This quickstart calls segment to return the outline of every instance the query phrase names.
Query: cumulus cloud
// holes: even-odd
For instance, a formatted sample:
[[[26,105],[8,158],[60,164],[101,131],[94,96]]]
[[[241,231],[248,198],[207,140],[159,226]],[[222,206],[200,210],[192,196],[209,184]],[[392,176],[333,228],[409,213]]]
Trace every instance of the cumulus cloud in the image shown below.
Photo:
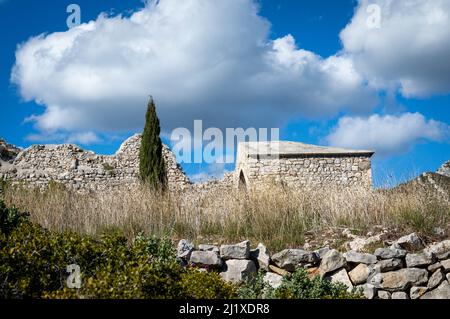
[[[381,89],[398,90],[406,97],[424,97],[435,94],[450,93],[450,0],[404,0],[400,1],[386,0],[360,0],[352,20],[340,34],[345,53],[352,59],[357,70],[365,76],[373,87]],[[379,28],[374,28],[372,23],[367,23],[375,12],[368,9],[368,5],[379,5],[381,16]]]
[[[447,141],[450,137],[450,126],[444,123],[433,120],[427,120],[421,113],[405,113],[400,115],[373,115],[367,118],[346,116],[341,118],[336,126],[326,138],[329,145],[348,148],[359,149],[368,149],[375,150],[378,155],[385,156],[402,153],[407,151],[415,144],[422,141],[434,141],[438,142]]]
[[[20,45],[16,53],[16,61],[11,78],[18,87],[23,98],[28,101],[35,101],[44,107],[44,113],[31,117],[40,131],[100,131],[104,132],[138,130],[142,128],[146,104],[149,93],[155,97],[164,132],[176,127],[190,127],[195,119],[203,119],[205,125],[221,127],[276,127],[293,116],[326,117],[347,110],[365,114],[377,104],[376,96],[356,69],[352,60],[344,55],[336,55],[325,59],[311,52],[298,48],[293,37],[289,35],[272,41],[269,37],[271,27],[269,22],[259,15],[258,6],[254,0],[219,1],[189,0],[148,1],[144,7],[129,17],[101,15],[95,20],[63,32],[39,35]]]

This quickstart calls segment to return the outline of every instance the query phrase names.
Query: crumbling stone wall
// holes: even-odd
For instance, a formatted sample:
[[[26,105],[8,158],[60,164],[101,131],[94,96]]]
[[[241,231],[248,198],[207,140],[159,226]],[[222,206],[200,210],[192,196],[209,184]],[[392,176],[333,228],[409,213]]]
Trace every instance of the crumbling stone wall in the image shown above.
[[[278,183],[292,188],[313,187],[346,186],[361,186],[366,188],[370,188],[372,184],[371,163],[369,155],[322,155],[318,156],[310,155],[299,156],[294,157],[267,158],[261,157],[250,157],[238,163],[236,170],[236,182],[247,187],[262,187],[267,184]]]
[[[63,184],[77,190],[91,190],[95,191],[122,188],[131,188],[139,185],[139,154],[141,135],[136,134],[125,141],[114,156],[98,155],[93,152],[84,150],[73,144],[53,145],[34,145],[20,152],[6,171],[2,171],[1,175],[5,179],[13,181],[22,181],[35,186],[45,186],[51,181]],[[184,189],[190,185],[189,180],[177,163],[174,155],[168,147],[163,145],[163,156],[165,160],[169,189],[174,190]]]

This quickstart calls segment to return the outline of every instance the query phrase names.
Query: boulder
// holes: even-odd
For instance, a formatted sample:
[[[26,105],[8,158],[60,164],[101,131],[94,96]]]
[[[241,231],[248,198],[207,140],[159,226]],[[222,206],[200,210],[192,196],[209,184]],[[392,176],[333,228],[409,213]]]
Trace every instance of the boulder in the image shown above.
[[[434,255],[429,253],[423,252],[424,253],[412,254],[407,254],[406,257],[406,264],[408,268],[421,267],[426,267],[434,263],[435,260]]]
[[[333,274],[329,277],[332,283],[341,283],[347,286],[348,287],[347,291],[351,292],[353,289],[353,285],[351,282],[346,270],[345,269],[341,269]]]
[[[418,299],[425,294],[428,290],[428,288],[426,287],[417,287],[415,286],[411,288],[410,293],[410,299]]]
[[[433,273],[429,279],[428,284],[428,289],[431,290],[435,288],[440,285],[443,280],[445,280],[445,276],[442,270],[440,268]]]
[[[409,297],[407,293],[403,292],[394,292],[393,294],[392,292],[391,299],[398,299],[396,300],[405,299],[409,299]]]
[[[332,272],[345,266],[345,260],[341,253],[334,249],[329,251],[323,256],[319,269],[319,273],[323,276],[328,273]]]
[[[353,270],[348,273],[350,279],[354,285],[359,285],[365,283],[370,274],[370,270],[368,266],[364,264],[360,264],[353,269]]]
[[[217,253],[210,251],[193,251],[191,254],[190,259],[189,261],[193,264],[197,265],[201,267],[221,267],[223,262],[221,258],[219,257]]]
[[[215,252],[219,254],[220,252],[219,247],[215,245],[207,244],[200,244],[198,247],[199,250],[204,251],[210,251]]]
[[[421,250],[425,248],[425,246],[422,240],[416,233],[412,233],[412,234],[407,235],[400,238],[395,242],[395,244],[408,251],[412,251],[412,252]]]
[[[450,299],[450,285],[447,281],[443,281],[439,286],[439,287],[435,289],[424,294],[420,299]]]
[[[318,262],[319,258],[317,254],[313,252],[309,252],[299,249],[286,249],[272,256],[272,261],[279,267],[285,270],[292,272],[298,267],[307,264],[314,264]]]
[[[259,269],[264,269],[262,270],[268,271],[269,269],[270,259],[270,255],[266,247],[266,246],[261,243],[260,242],[255,250],[251,250],[250,254],[250,258],[255,261]]]
[[[355,287],[359,290],[362,290],[362,292],[365,298],[368,299],[374,299],[376,295],[377,291],[375,287],[373,285],[369,284],[366,284]]]
[[[407,251],[402,249],[386,248],[379,248],[377,249],[376,249],[374,254],[380,259],[385,259],[402,258],[406,256],[407,252]]]
[[[379,267],[380,272],[387,272],[397,270],[402,268],[403,264],[402,260],[401,259],[393,258],[394,259],[389,259],[381,260],[375,265],[378,267]]]
[[[226,281],[237,284],[251,278],[251,277],[255,275],[257,271],[256,266],[254,262],[250,260],[239,260],[235,259],[233,260],[227,260],[221,273],[220,274],[221,278]]]
[[[177,246],[177,257],[180,258],[187,260],[189,260],[191,254],[194,249],[195,248],[193,243],[187,240],[183,239],[181,240],[180,240]]]
[[[277,289],[282,283],[283,276],[271,272],[267,272],[263,278],[263,282],[267,284],[272,287],[272,288]]]
[[[378,293],[378,298],[381,299],[391,299],[391,293],[387,291],[385,291],[379,290]]]
[[[374,255],[365,253],[361,253],[354,251],[349,251],[344,254],[345,258],[348,263],[356,263],[371,264],[375,264],[377,261],[377,257]]]
[[[379,284],[381,289],[387,290],[392,292],[399,291],[405,291],[412,286],[419,286],[427,283],[428,279],[428,274],[427,270],[423,269],[413,268],[406,268],[400,270],[378,274],[377,276],[380,275],[381,279]]]
[[[222,245],[220,248],[220,255],[224,260],[237,259],[243,260],[248,259],[249,259],[250,255],[250,243],[249,241],[245,241],[234,245]]]
[[[446,240],[439,243],[432,245],[425,249],[425,251],[434,254],[439,260],[443,260],[449,258],[450,254],[450,240]]]

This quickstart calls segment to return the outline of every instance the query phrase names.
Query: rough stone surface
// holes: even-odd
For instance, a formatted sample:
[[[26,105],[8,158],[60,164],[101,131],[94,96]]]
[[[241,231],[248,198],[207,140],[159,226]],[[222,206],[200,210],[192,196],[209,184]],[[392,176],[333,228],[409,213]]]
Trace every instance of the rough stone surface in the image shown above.
[[[259,269],[268,270],[269,270],[270,259],[270,255],[268,250],[266,246],[261,243],[259,243],[256,249],[251,251],[250,254],[251,259],[255,260],[256,263]]]
[[[419,253],[417,254],[407,254],[406,257],[406,264],[408,268],[421,267],[428,266],[434,263],[435,259],[433,254],[427,253]]]
[[[273,265],[269,265],[269,270],[273,272],[282,276],[286,276],[289,275],[289,272],[280,268],[277,267]]]
[[[217,245],[205,244],[200,244],[198,247],[199,250],[204,251],[210,251],[215,252],[219,254],[220,253],[219,248]]]
[[[368,266],[364,264],[360,264],[357,266],[351,271],[348,274],[351,280],[354,285],[359,285],[366,282],[369,276],[370,272],[370,270]]]
[[[379,290],[378,293],[378,298],[381,299],[391,299],[391,293],[387,291],[385,291]]]
[[[393,294],[392,292],[391,299],[395,299],[399,300],[404,299],[409,299],[409,297],[407,293],[403,292],[394,292]]]
[[[190,258],[190,262],[196,265],[206,267],[221,267],[222,265],[222,260],[217,253],[210,251],[193,251],[191,254]]]
[[[450,259],[446,259],[448,260],[443,260],[441,261],[441,265],[444,270],[446,273],[449,272],[450,272]]]
[[[447,240],[434,244],[430,246],[426,249],[427,252],[432,253],[440,260],[446,259],[450,257],[450,240]]]
[[[379,268],[380,272],[387,272],[397,270],[402,268],[403,264],[402,260],[401,259],[393,258],[394,259],[390,259],[380,260],[377,264],[377,265]]]
[[[409,251],[416,251],[424,249],[425,247],[422,240],[416,233],[412,233],[412,234],[407,235],[400,238],[396,241],[396,244],[400,246],[401,248],[406,250]]]
[[[427,270],[423,269],[413,268],[405,268],[400,270],[381,274],[381,279],[380,288],[386,290],[393,292],[396,291],[405,291],[413,285],[418,286],[422,285],[427,283],[428,279],[428,274]]]
[[[354,287],[345,269],[341,269],[330,276],[331,282],[334,283],[341,283],[347,286],[348,288],[347,290],[350,292],[353,288]]]
[[[422,299],[450,299],[450,285],[447,281],[443,281],[438,288],[435,289],[424,294],[421,298]]]
[[[377,261],[377,257],[373,255],[365,253],[361,253],[353,251],[349,251],[344,254],[345,258],[348,263],[358,263],[371,264],[375,264]]]
[[[220,255],[224,260],[235,259],[239,259],[243,260],[245,259],[249,259],[250,255],[250,243],[249,241],[245,241],[240,243],[232,245],[224,245],[220,246]]]
[[[277,289],[282,283],[283,276],[274,273],[268,272],[264,275],[263,282],[268,284],[273,288]]]
[[[419,287],[415,286],[411,288],[410,293],[410,299],[418,299],[425,294],[428,290],[428,288],[426,287]]]
[[[334,249],[329,251],[323,256],[319,269],[319,272],[322,276],[326,274],[334,271],[341,268],[345,266],[345,260],[341,253]]]
[[[220,274],[222,279],[228,282],[237,283],[244,281],[251,277],[255,275],[257,270],[254,262],[250,260],[227,260],[225,263],[224,268]]]
[[[445,276],[441,269],[439,269],[435,271],[429,279],[428,284],[428,289],[431,290],[435,288],[440,285],[443,280],[445,280]]]
[[[279,267],[285,270],[293,272],[295,268],[301,265],[310,264],[314,264],[320,260],[317,254],[313,252],[308,252],[303,250],[297,249],[286,249],[272,256],[272,261]]]
[[[407,253],[407,251],[402,249],[384,248],[379,248],[377,249],[376,249],[374,254],[380,259],[384,259],[401,258],[405,257]]]
[[[375,298],[377,294],[377,290],[376,289],[373,285],[369,284],[366,284],[355,287],[358,289],[362,289],[363,294],[366,299],[373,299]]]
[[[187,240],[183,239],[181,240],[180,240],[177,246],[177,256],[178,258],[182,258],[184,259],[189,260],[191,254],[194,249],[194,244]]]
[[[437,262],[427,267],[428,271],[433,272],[438,269],[442,267],[442,264],[439,262]]]
[[[325,254],[329,252],[331,249],[328,247],[325,247],[318,249],[314,251],[319,257],[321,260],[325,255]]]

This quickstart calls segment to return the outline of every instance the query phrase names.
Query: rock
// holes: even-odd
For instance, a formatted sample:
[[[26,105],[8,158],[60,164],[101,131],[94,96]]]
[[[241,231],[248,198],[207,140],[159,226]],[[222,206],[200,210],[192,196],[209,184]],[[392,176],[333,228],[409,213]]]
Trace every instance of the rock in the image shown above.
[[[376,249],[374,254],[380,259],[384,259],[401,258],[405,257],[407,253],[407,251],[402,249],[384,248],[379,248],[377,249]]]
[[[220,275],[222,279],[228,282],[234,283],[236,284],[244,281],[250,278],[255,275],[257,271],[256,266],[254,262],[250,260],[240,260],[234,259],[232,260],[227,260],[225,263],[224,268]]]
[[[349,251],[344,254],[345,258],[348,263],[358,263],[371,264],[375,264],[377,261],[377,257],[373,255],[365,253],[359,253],[355,251]]]
[[[422,240],[416,233],[412,233],[412,234],[407,235],[400,238],[396,241],[397,246],[398,245],[403,249],[407,250],[408,251],[418,251],[424,249],[425,247]]]
[[[194,249],[194,244],[187,240],[183,239],[181,240],[180,240],[177,246],[177,257],[180,258],[184,259],[189,260],[191,254]]]
[[[358,237],[351,241],[352,242],[347,243],[347,246],[352,250],[359,252],[363,251],[367,246],[382,242],[381,241],[381,234],[374,236],[368,238]]]
[[[391,299],[391,293],[387,291],[383,291],[382,290],[378,291],[378,298],[381,299]]]
[[[378,274],[381,275],[380,288],[386,290],[393,292],[396,291],[405,291],[412,286],[419,286],[427,283],[428,279],[428,274],[427,270],[423,269],[413,268],[406,268],[400,270]]]
[[[428,284],[428,289],[431,290],[435,288],[441,284],[441,283],[445,278],[445,276],[441,269],[438,269],[433,273],[429,279]]]
[[[424,294],[420,299],[450,299],[450,285],[447,281],[443,281],[440,285],[439,287],[432,291],[430,291]]]
[[[353,288],[353,284],[351,282],[346,270],[345,269],[341,269],[330,276],[331,282],[334,283],[341,283],[347,286],[348,287],[347,291],[351,292]]]
[[[450,273],[448,273],[446,274],[446,278],[450,283]]]
[[[193,251],[191,254],[190,258],[190,262],[196,265],[203,267],[221,267],[222,265],[222,260],[218,255],[217,253],[210,251]]]
[[[358,286],[355,288],[362,290],[362,292],[365,298],[368,299],[374,299],[376,295],[377,291],[375,287],[373,285],[369,284],[365,284],[363,285]]]
[[[263,278],[263,282],[266,283],[272,287],[272,288],[277,289],[282,283],[283,276],[271,272],[267,272]]]
[[[237,259],[243,260],[248,259],[249,259],[250,255],[250,243],[248,240],[234,245],[222,245],[220,248],[220,255],[224,260]]]
[[[262,270],[268,271],[269,269],[270,259],[270,255],[266,247],[261,243],[259,243],[256,249],[251,251],[250,254],[250,258],[254,260],[256,263],[259,269],[264,269]]]
[[[353,270],[348,273],[350,279],[354,285],[359,285],[365,283],[370,274],[370,270],[368,266],[364,264],[360,264],[353,269]]]
[[[279,267],[285,270],[292,272],[298,267],[309,263],[314,264],[318,262],[319,258],[317,254],[313,252],[309,252],[299,249],[286,249],[272,256],[272,261]]]
[[[323,256],[319,269],[319,273],[323,276],[328,273],[332,272],[345,266],[345,260],[341,253],[334,249],[329,251]]]
[[[324,247],[314,251],[319,257],[321,260],[325,254],[331,250],[328,246],[326,247]]]
[[[425,249],[426,252],[434,254],[439,260],[443,260],[448,258],[450,255],[450,240],[446,240],[439,243],[432,245]]]
[[[410,293],[410,299],[418,299],[428,291],[428,288],[426,287],[417,287],[415,286],[411,288]]]
[[[403,292],[394,292],[393,294],[392,292],[391,299],[395,299],[399,300],[404,299],[409,299],[409,297],[407,293]]]
[[[427,253],[423,252],[425,253],[411,254],[407,254],[406,257],[406,264],[408,268],[421,267],[428,266],[434,263],[435,259],[433,254]]]
[[[319,267],[314,267],[306,269],[306,271],[308,275],[308,277],[312,279],[313,278],[320,275]]]
[[[397,270],[402,268],[403,264],[402,260],[400,259],[394,258],[396,259],[391,259],[381,260],[375,265],[379,267],[380,272],[387,272]]]
[[[220,252],[219,247],[215,245],[205,244],[200,244],[198,247],[199,250],[204,251],[210,251],[215,252],[219,254]]]
[[[427,267],[428,271],[433,272],[438,269],[442,267],[442,264],[439,262],[437,262]]]
[[[269,270],[277,274],[282,276],[286,276],[290,274],[290,273],[284,270],[273,265],[269,265]]]
[[[441,261],[441,265],[444,270],[446,273],[449,272],[450,272],[450,259],[446,259],[448,260],[443,260]]]

